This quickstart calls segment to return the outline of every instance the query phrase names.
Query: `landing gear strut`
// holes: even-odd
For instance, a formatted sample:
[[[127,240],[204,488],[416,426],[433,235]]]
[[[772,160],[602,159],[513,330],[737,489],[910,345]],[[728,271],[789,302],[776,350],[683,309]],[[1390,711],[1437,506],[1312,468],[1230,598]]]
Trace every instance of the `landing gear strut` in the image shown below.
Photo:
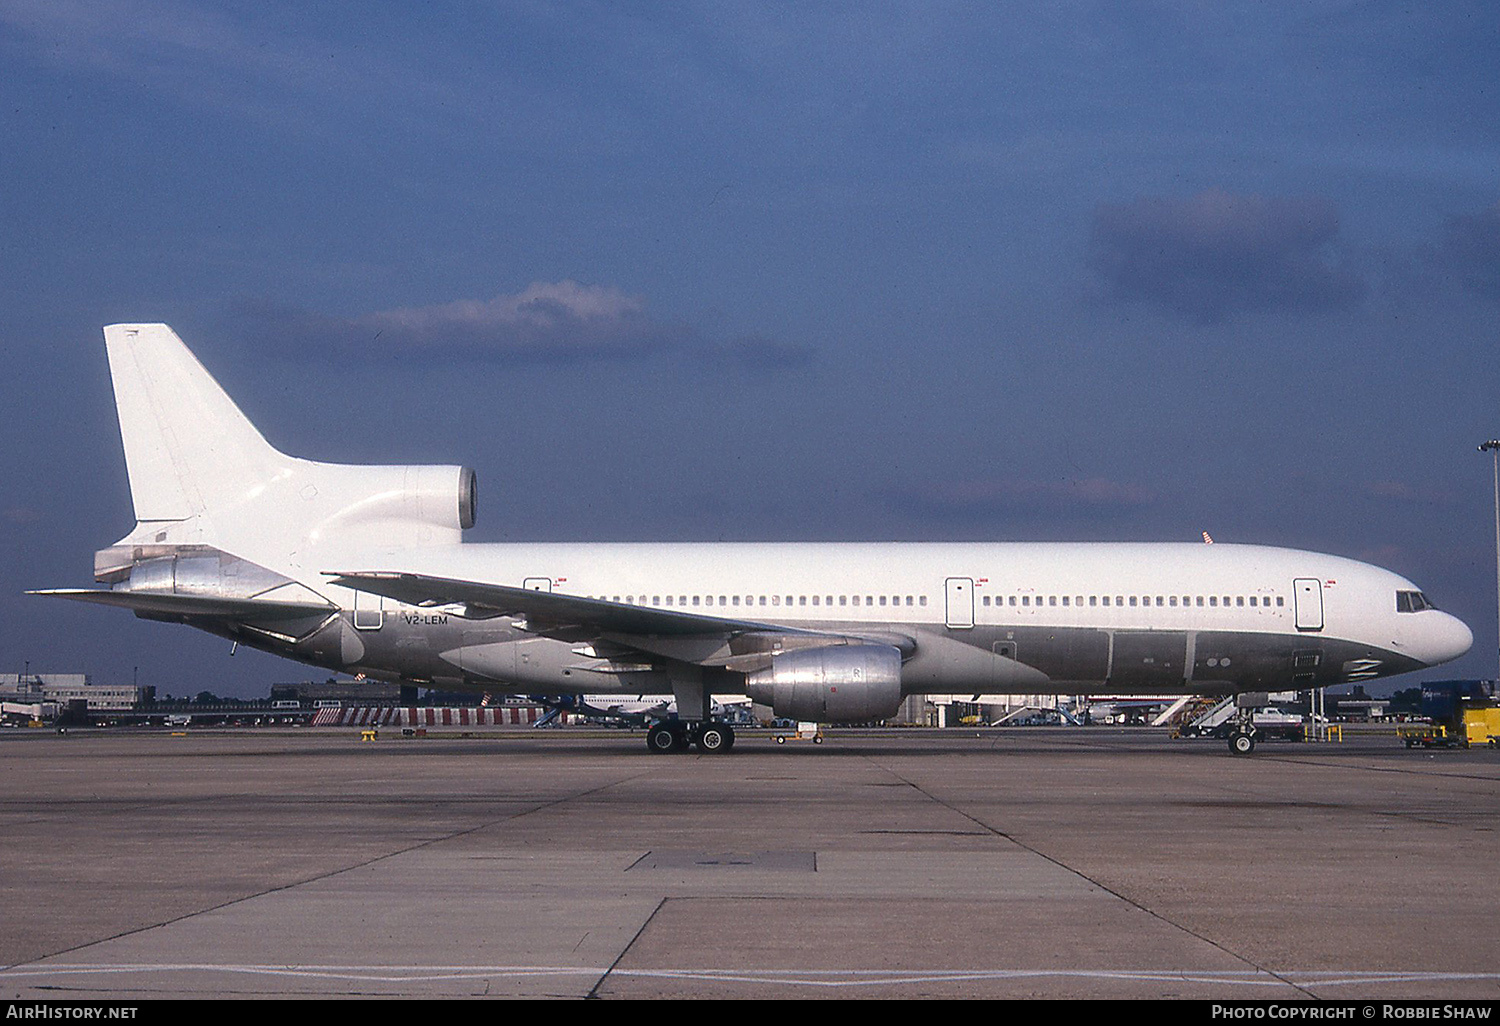
[[[1238,710],[1228,734],[1228,741],[1231,752],[1237,755],[1248,756],[1254,752],[1257,732],[1253,720],[1254,708],[1243,708]]]
[[[654,723],[648,730],[646,739],[648,750],[656,754],[683,752],[695,745],[702,754],[715,754],[727,752],[734,746],[735,734],[729,725],[712,721],[694,723],[677,720]]]

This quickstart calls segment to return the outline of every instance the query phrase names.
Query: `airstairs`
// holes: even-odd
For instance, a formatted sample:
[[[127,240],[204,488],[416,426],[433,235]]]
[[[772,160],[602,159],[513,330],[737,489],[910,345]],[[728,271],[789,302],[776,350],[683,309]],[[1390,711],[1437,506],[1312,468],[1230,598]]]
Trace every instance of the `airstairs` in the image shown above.
[[[1227,720],[1235,713],[1235,698],[1219,699],[1197,695],[1187,695],[1181,697],[1154,719],[1151,726],[1171,726],[1174,735],[1206,733]]]

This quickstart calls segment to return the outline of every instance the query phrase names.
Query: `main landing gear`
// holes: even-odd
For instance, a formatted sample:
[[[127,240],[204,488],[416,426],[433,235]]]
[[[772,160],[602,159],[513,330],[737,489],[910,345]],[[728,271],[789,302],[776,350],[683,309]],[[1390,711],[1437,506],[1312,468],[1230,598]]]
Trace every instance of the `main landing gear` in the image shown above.
[[[695,745],[700,753],[710,754],[724,753],[733,748],[735,733],[729,725],[715,722],[670,720],[655,723],[648,729],[646,741],[648,750],[657,754],[682,752]]]

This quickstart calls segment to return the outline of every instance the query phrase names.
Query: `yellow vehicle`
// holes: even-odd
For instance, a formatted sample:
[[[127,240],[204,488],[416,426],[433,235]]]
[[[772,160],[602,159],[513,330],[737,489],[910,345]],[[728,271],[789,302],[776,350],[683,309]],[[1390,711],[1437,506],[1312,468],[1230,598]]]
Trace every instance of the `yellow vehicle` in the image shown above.
[[[824,736],[820,724],[815,722],[799,721],[795,732],[791,734],[778,734],[775,739],[777,744],[784,744],[789,737],[794,740],[810,740],[816,744],[822,744]]]
[[[1397,728],[1397,736],[1407,748],[1462,747],[1464,742],[1458,734],[1450,734],[1446,726],[1442,724],[1419,724]]]
[[[1500,747],[1500,707],[1471,706],[1463,708],[1457,724],[1434,723],[1409,726],[1398,728],[1397,735],[1407,747],[1443,747],[1456,748],[1481,746]]]
[[[1469,707],[1464,709],[1462,721],[1467,742],[1470,747],[1487,744],[1491,747],[1500,747],[1500,707]]]

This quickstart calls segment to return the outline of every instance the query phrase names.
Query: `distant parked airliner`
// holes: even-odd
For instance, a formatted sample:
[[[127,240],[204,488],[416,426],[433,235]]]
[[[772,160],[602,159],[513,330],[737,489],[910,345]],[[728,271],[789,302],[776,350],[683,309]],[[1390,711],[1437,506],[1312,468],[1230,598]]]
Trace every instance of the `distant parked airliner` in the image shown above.
[[[96,588],[40,592],[131,609],[140,617],[185,623],[257,648],[329,669],[435,687],[542,694],[671,694],[679,712],[647,731],[651,751],[726,751],[735,734],[712,716],[712,694],[749,695],[785,718],[861,723],[890,717],[914,693],[1088,691],[1215,694],[1322,687],[1412,671],[1459,657],[1471,647],[1472,632],[1401,576],[1351,559],[1280,548],[1226,544],[712,543],[676,544],[462,544],[476,511],[475,474],[459,466],[364,466],[318,463],[285,455],[269,445],[169,327],[162,324],[119,324],[104,329],[137,525],[125,538],[95,555]],[[1254,726],[1246,715],[1230,741],[1236,752],[1254,749]]]

